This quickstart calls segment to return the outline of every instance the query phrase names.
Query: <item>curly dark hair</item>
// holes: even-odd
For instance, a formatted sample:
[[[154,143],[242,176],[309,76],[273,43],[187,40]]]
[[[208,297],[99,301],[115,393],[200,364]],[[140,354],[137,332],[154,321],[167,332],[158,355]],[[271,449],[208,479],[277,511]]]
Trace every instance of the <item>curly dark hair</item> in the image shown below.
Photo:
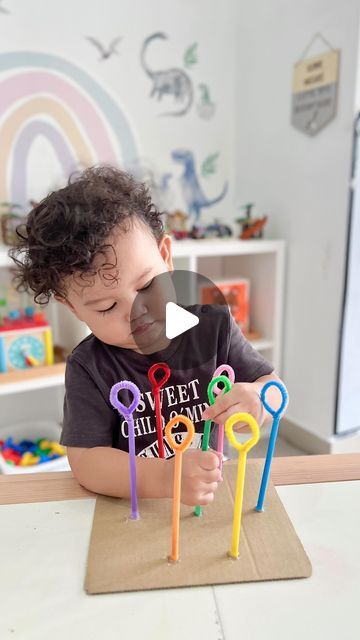
[[[34,292],[34,302],[45,305],[54,294],[66,297],[65,277],[74,274],[79,275],[85,280],[96,272],[92,266],[95,256],[111,247],[109,236],[118,229],[125,233],[130,227],[135,216],[148,226],[155,239],[159,241],[163,234],[163,225],[160,213],[153,204],[147,186],[123,170],[105,166],[89,168],[75,178],[70,178],[66,187],[52,192],[31,210],[24,223],[17,228],[18,244],[8,252],[16,265],[13,271],[15,284],[18,290]],[[116,264],[109,264],[107,259],[107,267],[113,270]]]

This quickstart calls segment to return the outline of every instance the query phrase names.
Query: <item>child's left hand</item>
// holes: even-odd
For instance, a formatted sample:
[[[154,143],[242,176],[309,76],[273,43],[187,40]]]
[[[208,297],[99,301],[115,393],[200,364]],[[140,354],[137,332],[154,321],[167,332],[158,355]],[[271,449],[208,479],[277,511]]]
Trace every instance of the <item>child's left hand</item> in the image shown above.
[[[235,413],[244,412],[251,414],[256,420],[260,427],[264,419],[264,411],[259,392],[259,385],[256,381],[252,383],[234,383],[231,389],[227,393],[218,395],[215,400],[214,404],[208,407],[203,413],[201,417],[204,420],[210,419],[217,424],[224,424],[229,417]],[[234,431],[249,431],[248,424],[239,422],[234,425]]]

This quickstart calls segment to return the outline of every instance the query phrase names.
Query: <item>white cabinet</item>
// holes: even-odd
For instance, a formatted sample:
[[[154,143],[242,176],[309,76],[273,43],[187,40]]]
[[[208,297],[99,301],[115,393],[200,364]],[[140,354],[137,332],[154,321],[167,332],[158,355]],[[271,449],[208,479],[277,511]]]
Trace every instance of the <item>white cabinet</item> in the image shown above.
[[[285,247],[283,240],[221,240],[184,240],[174,243],[174,264],[177,269],[187,269],[199,273],[214,281],[218,279],[245,277],[250,280],[250,328],[256,330],[261,334],[261,338],[253,341],[253,345],[272,363],[277,371],[281,373],[281,350],[283,307]]]
[[[199,273],[216,282],[217,279],[245,277],[250,280],[250,327],[259,331],[261,337],[253,342],[254,346],[272,363],[277,371],[281,374],[281,346],[282,334],[285,246],[282,240],[268,240],[207,239],[173,241],[174,265],[176,269],[184,269]],[[4,374],[0,374],[0,424],[9,424],[27,419],[46,418],[61,420],[63,396],[64,367],[56,364],[54,368],[48,367],[42,376],[21,376],[16,379],[10,379]],[[65,307],[55,302],[50,302],[48,315],[54,334],[54,342],[65,346],[69,351],[89,332]],[[6,247],[0,246],[0,283],[11,265]]]

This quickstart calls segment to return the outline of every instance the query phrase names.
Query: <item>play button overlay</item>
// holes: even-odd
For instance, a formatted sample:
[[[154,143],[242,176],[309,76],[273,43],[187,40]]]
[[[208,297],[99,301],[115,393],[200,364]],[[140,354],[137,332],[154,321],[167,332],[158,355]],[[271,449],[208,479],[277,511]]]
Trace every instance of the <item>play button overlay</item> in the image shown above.
[[[132,306],[130,318],[131,333],[128,340],[135,345],[131,348],[144,355],[148,355],[151,361],[156,362],[167,361],[172,369],[187,370],[198,367],[212,359],[221,347],[220,342],[225,344],[228,325],[226,315],[230,313],[228,304],[221,290],[208,278],[198,273],[186,270],[175,269],[174,271],[161,273],[148,282],[138,291]]]
[[[170,340],[199,324],[199,317],[176,304],[172,302],[168,302],[166,305],[166,337]]]

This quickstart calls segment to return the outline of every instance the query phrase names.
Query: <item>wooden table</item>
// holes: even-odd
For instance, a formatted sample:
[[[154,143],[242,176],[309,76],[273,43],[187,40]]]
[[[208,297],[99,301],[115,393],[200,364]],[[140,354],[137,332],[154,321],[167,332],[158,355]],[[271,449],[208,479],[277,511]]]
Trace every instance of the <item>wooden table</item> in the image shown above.
[[[0,638],[28,640],[104,639],[211,640],[304,639],[350,640],[360,638],[358,612],[360,597],[360,454],[339,454],[334,455],[274,458],[271,477],[313,565],[313,576],[305,580],[268,582],[147,592],[88,596],[83,590],[87,551],[95,501],[95,495],[80,487],[70,472],[8,476],[0,476],[1,551],[0,606]]]

